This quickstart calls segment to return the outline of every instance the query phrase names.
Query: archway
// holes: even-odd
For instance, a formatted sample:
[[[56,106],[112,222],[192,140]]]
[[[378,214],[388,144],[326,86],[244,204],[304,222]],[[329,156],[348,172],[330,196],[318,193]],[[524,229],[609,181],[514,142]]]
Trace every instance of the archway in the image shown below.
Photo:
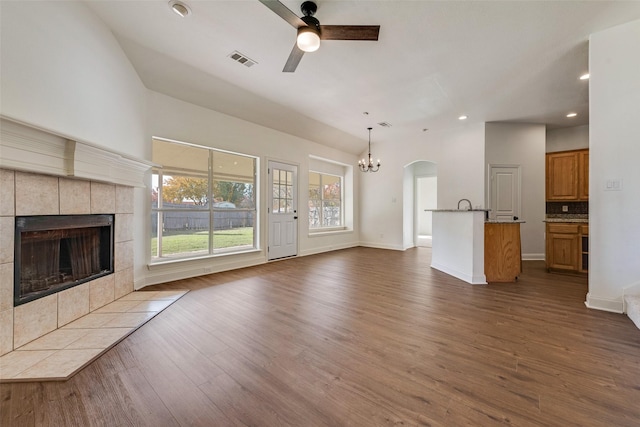
[[[437,208],[437,164],[430,161],[418,160],[404,166],[403,197],[403,245],[405,249],[417,246],[431,246],[431,212],[426,210]]]

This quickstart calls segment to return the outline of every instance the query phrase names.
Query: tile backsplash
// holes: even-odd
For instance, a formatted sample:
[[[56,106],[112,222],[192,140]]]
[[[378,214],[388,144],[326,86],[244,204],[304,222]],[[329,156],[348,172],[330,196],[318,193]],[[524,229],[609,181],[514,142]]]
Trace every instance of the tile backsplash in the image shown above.
[[[589,211],[589,201],[581,201],[579,202],[546,202],[546,215],[560,215],[567,214],[574,215],[578,214],[583,215],[588,215]],[[563,211],[563,206],[567,206],[567,211]]]

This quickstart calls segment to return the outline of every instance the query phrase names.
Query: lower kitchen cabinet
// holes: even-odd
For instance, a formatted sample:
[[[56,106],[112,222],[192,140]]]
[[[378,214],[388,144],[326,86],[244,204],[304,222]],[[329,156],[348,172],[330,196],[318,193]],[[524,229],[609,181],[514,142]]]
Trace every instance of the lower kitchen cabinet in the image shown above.
[[[484,242],[485,246],[484,261],[484,271],[487,282],[515,282],[522,271],[520,223],[516,222],[492,223],[487,222],[485,225],[485,235]]]
[[[547,269],[552,270],[571,272],[586,272],[588,269],[588,225],[581,225],[577,223],[547,223],[546,230],[546,263]]]

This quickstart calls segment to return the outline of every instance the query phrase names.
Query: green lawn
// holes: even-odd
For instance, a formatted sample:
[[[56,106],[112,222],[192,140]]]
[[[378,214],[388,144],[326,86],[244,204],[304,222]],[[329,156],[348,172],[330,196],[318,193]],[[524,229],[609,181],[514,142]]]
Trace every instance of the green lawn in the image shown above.
[[[179,231],[177,232],[167,232],[163,233],[162,244],[162,251],[163,255],[172,255],[184,253],[204,251],[208,251],[208,231]],[[245,227],[240,228],[214,231],[214,249],[221,249],[242,246],[253,246],[253,227]],[[153,237],[151,243],[152,257],[157,257],[157,237]]]

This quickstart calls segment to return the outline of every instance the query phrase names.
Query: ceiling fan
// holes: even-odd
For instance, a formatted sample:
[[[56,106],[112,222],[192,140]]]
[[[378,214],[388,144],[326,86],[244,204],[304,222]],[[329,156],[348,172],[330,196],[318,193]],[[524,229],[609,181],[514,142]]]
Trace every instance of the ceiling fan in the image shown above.
[[[297,39],[284,67],[282,72],[294,72],[305,52],[312,52],[318,49],[320,45],[320,40],[354,40],[377,41],[380,27],[379,25],[320,25],[319,21],[313,16],[317,10],[317,5],[311,1],[306,1],[301,4],[301,10],[304,16],[299,17],[278,0],[258,0],[291,25],[297,29]]]

